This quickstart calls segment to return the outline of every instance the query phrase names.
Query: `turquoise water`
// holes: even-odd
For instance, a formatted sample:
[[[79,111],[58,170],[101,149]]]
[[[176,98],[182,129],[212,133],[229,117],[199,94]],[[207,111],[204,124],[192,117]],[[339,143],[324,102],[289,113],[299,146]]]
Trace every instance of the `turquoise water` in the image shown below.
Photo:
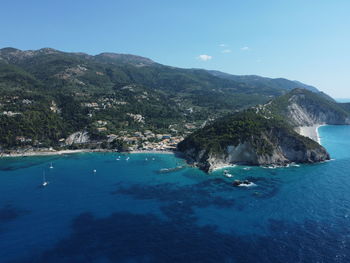
[[[123,155],[117,161],[118,153],[92,153],[63,156],[15,158],[0,160],[0,262],[203,262],[350,262],[350,126],[325,126],[320,128],[321,141],[335,159],[322,164],[273,169],[253,168],[248,171],[239,166],[229,169],[235,178],[222,177],[222,170],[209,175],[190,167],[171,173],[157,173],[162,168],[170,168],[180,165],[184,162],[172,155],[150,154],[139,154]],[[246,178],[254,182],[257,186],[248,188],[231,186],[233,180]],[[49,185],[44,188],[40,187],[44,169]],[[55,167],[51,170],[50,163]]]

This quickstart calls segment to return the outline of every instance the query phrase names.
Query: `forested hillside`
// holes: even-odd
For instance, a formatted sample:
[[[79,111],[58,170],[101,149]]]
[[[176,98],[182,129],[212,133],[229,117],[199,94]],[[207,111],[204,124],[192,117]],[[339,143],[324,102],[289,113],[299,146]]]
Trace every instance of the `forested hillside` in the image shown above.
[[[102,140],[111,134],[131,135],[137,131],[143,132],[149,130],[154,133],[166,133],[179,136],[186,135],[212,120],[231,112],[241,110],[259,104],[265,103],[274,97],[284,94],[291,88],[287,85],[264,81],[261,86],[237,79],[223,78],[201,69],[184,69],[161,65],[147,58],[132,55],[105,53],[94,56],[82,53],[67,53],[48,48],[32,51],[23,51],[12,48],[0,49],[0,145],[4,148],[16,147],[21,145],[58,146],[71,134],[78,131],[87,131],[91,139]]]

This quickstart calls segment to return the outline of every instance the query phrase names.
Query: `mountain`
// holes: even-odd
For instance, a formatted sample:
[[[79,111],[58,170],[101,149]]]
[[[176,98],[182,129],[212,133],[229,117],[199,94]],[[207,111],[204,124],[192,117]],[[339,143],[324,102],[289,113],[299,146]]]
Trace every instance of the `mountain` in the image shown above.
[[[298,81],[292,81],[287,79],[281,78],[274,78],[276,79],[252,75],[241,75],[243,76],[233,75],[229,74],[218,71],[207,71],[214,76],[239,82],[244,83],[250,86],[260,89],[267,87],[288,91],[298,88],[306,89],[316,93],[321,92],[316,88],[312,86],[307,85]]]
[[[303,136],[305,128],[310,127],[315,131],[315,125],[327,124],[332,125],[350,125],[350,109],[349,104],[341,104],[329,99],[321,94],[302,89],[294,89],[288,93],[276,98],[265,104],[221,118],[185,138],[178,146],[178,150],[182,152],[189,161],[206,171],[210,171],[220,166],[236,164],[263,165],[282,165],[293,162],[300,163],[313,163],[328,160],[329,156],[325,149],[314,140]]]
[[[266,115],[272,113],[280,116],[285,120],[289,122],[293,127],[308,126],[327,124],[332,125],[345,125],[350,124],[350,112],[346,104],[342,104],[326,98],[323,95],[314,93],[304,89],[296,89],[286,94],[275,99],[260,109]]]
[[[150,131],[155,134],[170,134],[174,136],[183,136],[213,120],[232,112],[246,109],[255,105],[267,103],[272,98],[283,95],[290,89],[288,80],[277,85],[272,81],[259,85],[214,75],[206,70],[178,68],[162,65],[144,57],[126,54],[104,53],[94,56],[83,53],[68,53],[49,48],[24,51],[13,48],[2,48],[0,53],[0,146],[4,149],[20,147],[24,145],[35,145],[42,147],[61,147],[64,140],[74,133],[89,134],[88,143],[106,141],[108,135],[116,135],[121,138],[132,137],[134,133]]]

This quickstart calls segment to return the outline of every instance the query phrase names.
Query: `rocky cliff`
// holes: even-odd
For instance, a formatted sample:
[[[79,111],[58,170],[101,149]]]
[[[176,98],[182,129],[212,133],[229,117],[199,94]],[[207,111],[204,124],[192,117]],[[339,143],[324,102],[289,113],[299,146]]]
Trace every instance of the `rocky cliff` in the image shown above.
[[[346,125],[350,124],[350,111],[346,104],[339,103],[320,93],[315,93],[302,89],[295,89],[289,93],[273,100],[267,104],[261,107],[257,107],[257,111],[265,116],[277,116],[283,119],[287,122],[300,134],[308,137],[318,142],[318,136],[316,130],[319,125]]]
[[[342,125],[346,125],[350,124],[350,112],[343,105],[318,94],[302,89],[296,89],[285,95],[275,99],[264,108],[269,111],[282,116],[293,126],[297,127],[300,126],[312,126],[316,124]]]
[[[326,150],[320,145],[310,139],[296,133],[291,126],[284,122],[273,118],[268,118],[252,110],[236,113],[229,117],[217,121],[211,125],[204,128],[192,134],[183,141],[178,146],[179,151],[183,152],[190,163],[194,164],[205,171],[209,172],[218,167],[235,164],[258,165],[285,165],[292,162],[299,163],[314,163],[328,160],[330,157]]]
[[[77,144],[81,144],[89,142],[89,137],[88,132],[84,131],[79,131],[81,132],[76,132],[68,136],[69,137],[65,140],[65,144],[68,145]]]

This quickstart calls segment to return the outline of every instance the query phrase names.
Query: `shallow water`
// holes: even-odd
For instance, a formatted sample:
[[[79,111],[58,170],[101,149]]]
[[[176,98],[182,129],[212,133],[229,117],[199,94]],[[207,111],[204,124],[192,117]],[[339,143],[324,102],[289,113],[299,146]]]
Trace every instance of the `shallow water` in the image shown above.
[[[108,153],[88,153],[64,156],[13,158],[0,160],[0,262],[294,262],[350,262],[350,138],[350,126],[325,126],[320,128],[321,141],[335,160],[321,164],[275,169],[254,168],[246,170],[239,166],[229,169],[234,178],[223,177],[222,170],[209,175],[190,167],[171,173],[157,173],[162,168],[170,168],[182,165],[183,161],[171,155],[151,154],[139,154],[123,155],[117,160],[120,154]],[[256,183],[255,187],[232,187],[233,179],[248,179]],[[46,188],[41,188],[43,169],[50,184]],[[54,168],[49,168],[52,161]]]

